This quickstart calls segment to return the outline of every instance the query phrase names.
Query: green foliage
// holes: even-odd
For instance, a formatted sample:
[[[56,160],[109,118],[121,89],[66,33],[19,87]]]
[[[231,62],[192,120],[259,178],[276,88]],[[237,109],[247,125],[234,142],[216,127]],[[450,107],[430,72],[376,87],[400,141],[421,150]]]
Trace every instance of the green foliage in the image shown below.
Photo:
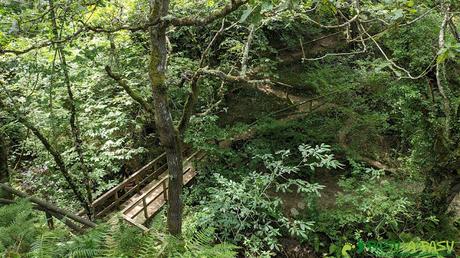
[[[431,189],[421,181],[434,182],[434,186],[447,186],[458,180],[459,142],[459,43],[452,35],[456,26],[448,24],[445,48],[437,49],[442,16],[440,1],[422,0],[349,1],[337,0],[251,0],[234,12],[205,26],[170,26],[167,31],[168,69],[166,81],[173,121],[177,123],[191,90],[189,81],[199,68],[201,56],[223,23],[225,30],[218,35],[203,60],[203,67],[238,77],[250,25],[256,28],[249,54],[247,79],[269,78],[295,87],[279,87],[278,82],[273,85],[279,96],[261,93],[259,84],[231,83],[203,75],[198,81],[200,94],[184,142],[208,153],[208,164],[200,164],[198,182],[184,197],[189,205],[183,236],[179,238],[166,235],[163,224],[144,235],[134,228],[117,221],[106,223],[82,235],[71,237],[66,230],[45,231],[42,218],[25,202],[0,208],[0,250],[10,256],[53,257],[235,257],[238,249],[227,241],[244,247],[238,252],[254,256],[272,256],[282,248],[280,238],[296,239],[321,251],[332,241],[331,253],[339,253],[342,242],[360,239],[405,239],[455,237],[458,233],[447,216],[428,216],[422,210],[437,210],[434,206],[424,207],[418,200],[422,188]],[[118,183],[126,173],[141,166],[163,149],[159,142],[152,115],[144,111],[103,69],[108,64],[148,103],[152,103],[147,70],[149,43],[147,30],[119,30],[109,33],[86,30],[84,23],[103,28],[135,27],[148,22],[149,1],[127,0],[70,1],[54,0],[59,32],[67,61],[83,143],[84,158],[90,166],[92,191],[96,197]],[[0,130],[9,136],[12,182],[19,182],[22,189],[48,198],[74,211],[80,209],[50,155],[30,131],[21,127],[14,116],[21,114],[38,128],[62,156],[71,175],[82,191],[84,178],[69,124],[69,99],[55,44],[49,41],[53,35],[48,1],[0,1],[0,99],[9,109],[0,111]],[[229,0],[171,0],[169,10],[172,17],[204,17],[228,4]],[[340,164],[331,153],[333,149],[350,162],[335,190],[335,181],[322,186],[324,168],[339,169]],[[308,209],[308,213],[290,217],[284,195],[299,197]],[[323,210],[315,206],[319,193],[339,190],[334,208]],[[360,35],[365,38],[367,53],[330,57],[312,62],[308,58],[332,52],[351,52],[361,49]],[[315,98],[315,111],[305,106],[290,107],[292,99],[279,98],[280,94],[300,99]],[[391,173],[369,168],[350,159],[382,162]],[[248,135],[254,139],[232,141],[228,150],[217,147],[222,140],[231,140],[235,136]],[[458,25],[458,0],[445,0],[451,4],[453,23]],[[4,50],[26,50],[30,47],[38,47],[43,42],[48,44],[19,55],[7,54]],[[403,69],[396,69],[394,63],[422,78],[415,80],[406,79]],[[435,62],[440,63],[442,78],[436,78]],[[276,150],[290,148],[306,142],[294,152]],[[341,26],[329,29],[321,28],[318,23]],[[431,194],[437,198],[448,189],[442,189]],[[293,64],[300,55],[308,59]],[[302,119],[291,120],[293,114],[302,115]],[[447,95],[443,97],[440,86],[445,86]]]
[[[295,191],[306,196],[318,196],[323,186],[316,183],[311,183],[295,177],[301,175],[304,170],[312,170],[319,167],[334,168],[341,166],[330,153],[329,146],[325,145],[313,147],[306,145],[300,145],[299,149],[302,159],[294,166],[286,165],[286,161],[290,155],[290,150],[280,151],[274,154],[265,154],[254,158],[264,163],[264,173],[259,172],[249,172],[238,182],[218,174],[214,174],[215,186],[208,188],[209,198],[202,202],[201,211],[198,216],[197,223],[203,227],[207,225],[215,228],[222,240],[242,244],[245,248],[247,255],[264,256],[274,255],[274,251],[279,250],[280,245],[277,239],[284,234],[306,240],[314,222],[291,219],[284,215],[282,209],[282,199],[276,196],[276,192],[290,192]]]
[[[216,243],[215,233],[212,228],[207,227],[202,230],[196,230],[196,224],[185,222],[184,233],[180,239],[164,233],[164,224],[159,228],[153,228],[145,234],[135,227],[125,224],[121,218],[118,222],[116,219],[103,223],[83,234],[71,237],[69,233],[59,227],[54,230],[47,231],[38,221],[38,216],[31,210],[31,204],[25,201],[21,201],[17,204],[0,207],[0,252],[7,257],[21,257],[44,258],[64,257],[81,258],[106,257],[189,257],[219,257],[224,258],[236,256],[236,246],[225,243]]]
[[[43,229],[35,225],[38,221],[32,209],[32,205],[27,201],[24,200],[17,203],[17,204],[1,206],[0,209],[0,253],[4,253],[13,256],[16,254],[20,254],[31,248],[35,238],[39,236]]]
[[[186,225],[183,236],[179,238],[170,235],[157,232],[150,232],[143,240],[140,249],[139,257],[182,257],[186,258],[199,257],[217,257],[221,258],[236,257],[236,246],[224,243],[215,244],[215,236],[214,229],[209,228],[199,231]]]
[[[411,26],[399,27],[390,32],[385,34],[383,41],[384,45],[390,50],[395,61],[402,64],[415,74],[419,74],[432,64],[437,52],[433,46],[437,44],[440,20],[436,15],[429,15],[422,22],[418,22]]]
[[[355,242],[359,240],[372,240],[391,239],[398,240],[403,234],[415,236],[423,236],[425,232],[429,232],[435,229],[439,222],[435,217],[425,217],[417,208],[417,195],[420,190],[420,183],[415,181],[399,180],[386,176],[383,171],[369,168],[350,160],[352,171],[350,177],[343,177],[338,183],[341,189],[336,198],[336,206],[332,209],[319,213],[317,232],[323,232],[336,244],[333,246],[340,246],[348,242]]]

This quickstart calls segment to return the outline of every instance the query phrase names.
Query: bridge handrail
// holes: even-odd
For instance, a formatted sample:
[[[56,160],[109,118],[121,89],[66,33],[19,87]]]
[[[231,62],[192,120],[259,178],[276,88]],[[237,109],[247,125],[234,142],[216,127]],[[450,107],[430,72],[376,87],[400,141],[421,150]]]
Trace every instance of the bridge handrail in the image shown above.
[[[99,205],[103,205],[109,198],[114,197],[116,200],[121,199],[127,195],[125,194],[120,198],[118,195],[119,191],[124,189],[129,183],[135,182],[137,186],[140,181],[144,182],[146,178],[143,180],[141,180],[141,177],[146,175],[144,174],[155,165],[162,161],[165,157],[167,153],[164,153],[159,156],[141,168],[119,184],[103,194],[94,201],[93,200],[92,206],[95,210]],[[157,171],[163,167],[162,165],[160,168],[155,170],[150,173],[148,173],[147,178],[148,178]],[[163,162],[166,163],[166,161]]]
[[[166,191],[168,188],[166,181],[169,177],[169,175],[167,175],[162,178],[152,187],[147,191],[140,196],[121,212],[125,215],[135,208],[141,201],[143,202],[143,206],[141,210],[137,211],[134,216],[129,219],[131,219],[136,216],[142,211],[146,212],[146,207],[150,204],[160,196],[163,194],[166,197],[165,200],[167,199],[167,195]],[[160,185],[163,186],[163,190],[160,193],[147,203],[146,202],[146,197],[156,190]],[[197,156],[201,153],[200,151],[196,151],[185,160],[183,162],[184,166],[191,162],[191,160]],[[184,169],[183,174],[187,174],[191,167],[187,167],[189,168]]]

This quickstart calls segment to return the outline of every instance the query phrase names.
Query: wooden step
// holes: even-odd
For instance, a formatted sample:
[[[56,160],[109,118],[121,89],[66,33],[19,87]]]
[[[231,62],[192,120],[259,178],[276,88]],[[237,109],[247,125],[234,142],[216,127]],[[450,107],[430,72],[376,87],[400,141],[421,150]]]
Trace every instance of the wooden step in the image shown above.
[[[123,204],[123,209],[122,213],[124,218],[130,223],[141,228],[141,229],[146,230],[145,226],[143,224],[158,213],[158,212],[167,202],[168,180],[169,171],[167,170],[157,178],[159,179],[154,180],[141,190],[139,194],[135,195]],[[196,175],[196,171],[193,165],[193,160],[200,160],[205,155],[200,152],[195,152],[185,160],[183,166],[184,166],[183,183],[185,185],[189,183]]]

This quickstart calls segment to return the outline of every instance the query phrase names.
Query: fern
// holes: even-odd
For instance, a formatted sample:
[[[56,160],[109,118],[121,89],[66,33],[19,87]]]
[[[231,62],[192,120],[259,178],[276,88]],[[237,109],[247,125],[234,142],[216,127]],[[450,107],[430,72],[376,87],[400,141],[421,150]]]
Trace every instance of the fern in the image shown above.
[[[28,257],[38,258],[59,257],[59,247],[58,249],[59,244],[63,239],[66,236],[67,232],[60,230],[55,230],[51,231],[44,232],[41,236],[38,237],[36,241],[32,244],[31,251],[24,256]]]
[[[101,225],[84,235],[77,236],[65,247],[66,251],[68,257],[75,258],[87,258],[98,257],[103,256],[104,252],[105,240],[108,234],[108,225]]]
[[[210,227],[199,231],[193,231],[185,236],[184,245],[187,252],[180,256],[185,257],[235,257],[237,253],[236,252],[237,246],[230,244],[226,243],[214,244],[215,240],[215,229]]]
[[[36,237],[40,235],[42,228],[36,226],[37,219],[34,215],[31,204],[25,200],[21,200],[14,204],[0,207],[0,246],[4,253],[12,252],[21,254],[29,250]]]
[[[139,258],[170,257],[182,257],[186,258],[199,257],[213,257],[220,258],[235,257],[237,253],[236,251],[237,246],[225,243],[219,244],[214,244],[215,238],[214,229],[209,228],[199,231],[185,232],[182,238],[180,238],[156,231],[152,231],[144,237],[142,244],[140,255]]]
[[[125,224],[123,220],[112,220],[98,226],[82,235],[70,237],[69,232],[63,229],[46,230],[43,221],[39,221],[29,202],[19,202],[21,203],[0,208],[0,252],[9,257],[53,258],[58,257],[83,258],[95,258],[114,257],[119,258],[138,257],[143,258],[166,257],[235,257],[236,246],[227,244],[215,244],[215,238],[214,229],[210,228],[197,231],[195,223],[184,223],[184,233],[181,239],[165,233],[165,227],[164,218],[160,218],[149,233],[144,234],[134,227]]]
[[[154,255],[157,255],[163,251],[165,246],[162,248],[156,245],[155,243],[158,243],[158,238],[159,236],[155,234],[150,233],[145,236],[144,237],[142,241],[139,256],[140,258],[144,258],[157,257]]]

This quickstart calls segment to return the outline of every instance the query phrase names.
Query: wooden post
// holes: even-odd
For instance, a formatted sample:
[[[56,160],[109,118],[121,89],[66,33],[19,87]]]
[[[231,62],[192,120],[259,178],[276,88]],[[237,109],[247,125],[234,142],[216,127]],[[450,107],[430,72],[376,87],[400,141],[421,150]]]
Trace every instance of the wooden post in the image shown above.
[[[145,195],[142,199],[144,214],[145,218],[148,219],[148,215],[147,206]]]
[[[163,187],[163,191],[164,199],[166,202],[168,198],[167,197],[167,190],[166,179],[167,178],[163,179],[162,183]]]
[[[47,224],[50,230],[54,230],[54,222],[53,217],[47,210],[45,213]]]
[[[159,167],[159,162],[154,162],[153,167],[153,172],[152,173],[156,171],[157,171],[157,170],[160,166]]]

